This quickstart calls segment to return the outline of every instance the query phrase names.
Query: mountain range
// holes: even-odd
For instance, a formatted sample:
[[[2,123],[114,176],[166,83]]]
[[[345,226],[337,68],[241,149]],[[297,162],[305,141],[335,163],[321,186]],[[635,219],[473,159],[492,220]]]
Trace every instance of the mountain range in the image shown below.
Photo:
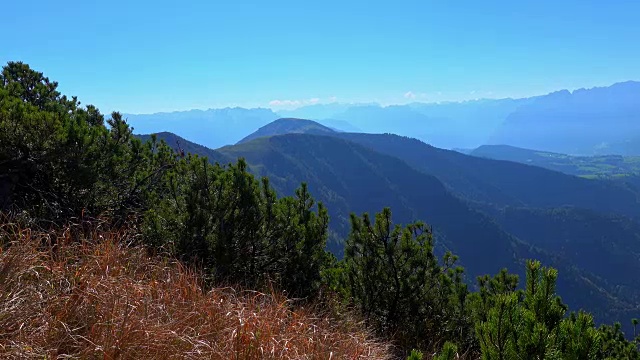
[[[633,275],[621,278],[618,274],[632,274],[640,272],[640,205],[638,191],[610,180],[588,179],[521,163],[480,157],[434,147],[414,138],[396,135],[340,132],[309,120],[280,119],[258,129],[235,144],[213,149],[200,146],[169,133],[158,133],[171,147],[180,144],[186,151],[209,157],[212,162],[227,163],[243,157],[257,176],[267,176],[280,194],[290,195],[301,182],[306,182],[312,194],[329,208],[331,233],[329,249],[340,257],[341,242],[348,234],[350,212],[371,214],[387,206],[391,207],[395,219],[402,224],[421,219],[432,226],[436,235],[438,252],[450,250],[459,255],[470,283],[480,274],[494,274],[504,267],[518,274],[525,259],[535,258],[560,269],[559,292],[571,307],[588,309],[600,319],[625,321],[640,309],[640,282]]]
[[[136,134],[145,134],[155,132],[170,132],[201,145],[213,148],[235,143],[256,129],[269,123],[280,117],[269,109],[258,108],[248,109],[236,107],[232,108],[182,111],[150,114],[123,114]]]
[[[489,144],[505,144],[534,149],[573,154],[605,154],[613,152],[623,152],[622,144],[632,140],[636,140],[640,132],[640,83],[630,81],[610,86],[576,90],[571,92],[565,90],[538,97],[529,103],[523,105],[509,115],[489,140]],[[622,155],[632,155],[627,152]]]
[[[215,109],[153,114],[124,114],[138,134],[164,131],[173,133],[208,147],[213,148],[234,144],[257,129],[279,118],[301,118],[313,120],[336,131],[367,133],[389,133],[416,138],[431,145],[446,149],[459,148],[476,148],[482,145],[506,145],[574,155],[640,155],[640,82],[628,81],[609,86],[570,91],[562,90],[545,95],[518,99],[484,99],[460,102],[430,103],[411,103],[404,105],[381,106],[375,103],[355,104],[334,103],[309,105],[293,110],[274,111],[261,108],[252,109],[236,108]]]

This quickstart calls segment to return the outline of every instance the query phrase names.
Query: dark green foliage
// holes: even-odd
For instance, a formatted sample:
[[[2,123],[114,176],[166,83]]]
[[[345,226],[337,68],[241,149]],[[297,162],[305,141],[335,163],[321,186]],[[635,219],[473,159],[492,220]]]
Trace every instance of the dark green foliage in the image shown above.
[[[495,306],[499,296],[516,292],[518,284],[518,275],[509,274],[506,269],[502,269],[496,276],[492,277],[488,275],[479,276],[477,279],[478,287],[478,291],[470,295],[469,298],[474,310],[474,322],[483,322],[487,321],[487,317],[491,308]]]
[[[150,142],[154,137],[159,141],[163,141],[177,153],[197,155],[201,157],[206,157],[213,164],[217,163],[222,164],[229,164],[235,162],[235,159],[231,159],[217,151],[198,144],[194,143],[172,133],[166,132],[161,132],[148,135],[133,135],[144,142]]]
[[[0,78],[0,196],[0,205],[5,209],[28,210],[31,215],[42,220],[58,222],[73,217],[107,216],[116,221],[120,221],[144,208],[144,193],[156,184],[162,173],[172,166],[171,156],[165,151],[158,151],[157,144],[149,143],[144,145],[133,138],[129,129],[119,113],[114,112],[105,127],[103,115],[92,105],[82,108],[76,98],[69,99],[56,91],[57,83],[51,82],[40,73],[30,69],[26,64],[11,62],[3,68]]]
[[[640,338],[637,338],[632,342],[627,341],[624,334],[621,329],[621,324],[616,322],[612,326],[604,325],[599,328],[599,332],[602,339],[602,358],[607,359],[640,359],[640,353],[639,349],[640,343]]]
[[[503,287],[497,284],[505,283],[503,272],[496,279],[486,282],[486,278],[481,280],[483,287],[479,294],[473,294],[477,304],[474,308],[478,317],[475,327],[483,359],[606,359],[637,359],[639,355],[633,344],[625,340],[619,326],[596,328],[591,315],[581,312],[565,316],[567,309],[555,292],[557,273],[555,269],[541,267],[538,261],[527,261],[527,278],[524,290],[516,290],[512,286],[513,278],[507,281],[509,286]],[[477,301],[489,296],[490,308],[485,307],[486,301]]]
[[[305,184],[301,186],[294,197],[278,198],[265,178],[261,183],[248,173],[244,160],[227,168],[210,164],[207,159],[189,155],[185,158],[152,136],[143,142],[132,135],[131,129],[119,113],[114,112],[105,126],[102,114],[93,106],[81,108],[76,98],[70,100],[56,91],[57,84],[22,63],[9,63],[3,70],[0,80],[0,201],[4,210],[25,211],[30,218],[42,223],[63,223],[79,217],[87,218],[104,217],[119,225],[142,225],[143,237],[148,244],[164,249],[188,262],[206,268],[215,280],[258,286],[269,280],[296,296],[309,296],[319,288],[321,273],[330,257],[324,250],[327,236],[328,217],[327,210],[312,199]]]
[[[510,359],[520,357],[535,359],[542,359],[548,357],[550,352],[556,350],[551,348],[556,331],[565,312],[565,308],[555,293],[555,284],[557,272],[551,269],[541,269],[538,262],[529,262],[527,266],[527,284],[522,297],[516,292],[498,295],[496,302],[489,312],[487,321],[477,324],[476,329],[484,359]]]
[[[407,360],[423,360],[423,353],[417,350],[413,349],[407,358]]]
[[[313,211],[314,203],[304,183],[297,191],[295,197],[277,198],[266,177],[258,182],[247,170],[246,163],[242,160],[228,168],[210,164],[207,159],[189,155],[180,165],[181,171],[167,178],[168,190],[154,199],[155,207],[147,213],[145,232],[152,243],[169,247],[172,252],[184,260],[205,267],[217,281],[221,280],[253,287],[263,284],[267,280],[272,280],[295,296],[308,296],[319,287],[320,274],[328,257],[324,250],[326,244],[328,221],[327,211],[322,204],[317,204],[317,211]]]
[[[580,311],[578,314],[572,313],[568,319],[563,320],[560,324],[560,328],[558,332],[558,342],[560,345],[557,351],[563,355],[564,359],[571,360],[602,358],[603,354],[602,348],[603,340],[601,335],[596,329],[591,315]]]
[[[454,360],[458,358],[458,350],[456,345],[450,342],[446,342],[443,347],[442,351],[437,355],[432,359],[434,360]]]
[[[362,218],[351,215],[352,229],[345,246],[344,271],[344,285],[352,300],[379,334],[386,337],[394,337],[403,348],[418,347],[422,349],[430,349],[439,348],[439,341],[446,340],[465,341],[465,328],[471,326],[464,320],[467,289],[462,280],[463,269],[455,266],[456,258],[449,253],[445,255],[441,266],[433,251],[433,239],[431,229],[419,222],[402,227],[392,224],[389,208],[376,215],[373,224],[366,213]]]

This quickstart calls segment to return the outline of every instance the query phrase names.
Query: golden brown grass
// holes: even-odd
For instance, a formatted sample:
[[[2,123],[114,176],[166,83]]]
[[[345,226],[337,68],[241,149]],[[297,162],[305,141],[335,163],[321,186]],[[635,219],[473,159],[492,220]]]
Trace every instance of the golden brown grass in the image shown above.
[[[205,292],[199,284],[198,276],[174,261],[152,256],[142,247],[125,246],[128,234],[93,230],[80,242],[77,238],[78,232],[71,227],[55,232],[35,232],[5,223],[0,231],[0,244],[5,243],[4,249],[0,250],[0,359],[41,359],[183,359],[378,359],[389,358],[388,346],[374,340],[360,324],[333,320],[327,316],[316,316],[309,310],[294,307],[281,295],[220,288]]]

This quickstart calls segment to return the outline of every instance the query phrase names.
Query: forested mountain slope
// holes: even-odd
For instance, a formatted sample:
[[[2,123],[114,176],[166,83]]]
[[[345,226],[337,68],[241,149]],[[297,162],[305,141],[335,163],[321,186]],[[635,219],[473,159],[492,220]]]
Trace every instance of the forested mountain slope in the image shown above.
[[[640,204],[634,192],[609,182],[581,178],[538,167],[511,162],[474,157],[453,151],[435,148],[418,140],[390,134],[358,134],[354,133],[344,134],[340,133],[336,136],[361,144],[379,152],[400,158],[416,169],[435,176],[448,186],[454,192],[472,201],[484,202],[497,206],[521,206],[541,208],[550,208],[568,205],[590,209],[602,212],[611,212],[636,217],[640,216]]]
[[[527,257],[540,258],[562,269],[565,275],[559,282],[560,291],[572,306],[581,305],[604,314],[606,309],[629,307],[618,303],[609,292],[609,286],[604,287],[594,284],[602,281],[596,276],[589,275],[592,268],[564,262],[567,258],[559,258],[553,253],[554,248],[530,242],[526,245],[508,236],[489,218],[471,209],[463,202],[449,194],[436,179],[416,171],[398,159],[367,150],[350,142],[318,136],[287,135],[260,139],[248,144],[220,149],[222,153],[230,157],[242,156],[256,166],[286,193],[290,192],[298,181],[308,181],[311,190],[329,207],[333,226],[345,218],[347,209],[363,212],[375,208],[381,203],[392,204],[395,218],[402,223],[418,217],[431,224],[443,245],[460,255],[471,276],[492,272],[496,268],[507,267]],[[531,250],[530,245],[539,248]]]
[[[195,143],[169,132],[162,132],[154,134],[158,141],[162,140],[166,142],[168,146],[169,146],[179,153],[184,152],[185,155],[191,153],[206,157],[213,163],[227,164],[235,161],[235,159],[231,159],[219,152],[210,148]],[[136,135],[136,137],[145,142],[151,140],[152,134],[144,134],[142,135]]]
[[[515,259],[513,239],[493,223],[491,219],[472,209],[463,201],[450,194],[440,181],[434,177],[415,170],[399,159],[373,151],[357,144],[333,137],[297,134],[292,134],[258,139],[244,144],[217,149],[229,158],[243,157],[260,175],[269,176],[273,186],[284,194],[291,194],[300,182],[306,182],[311,192],[329,208],[331,226],[342,239],[346,234],[350,211],[359,214],[386,206],[390,206],[398,223],[407,223],[420,219],[433,226],[439,237],[439,243],[460,255],[471,274],[494,273],[508,264],[514,264]],[[489,258],[501,258],[504,264],[498,264]]]

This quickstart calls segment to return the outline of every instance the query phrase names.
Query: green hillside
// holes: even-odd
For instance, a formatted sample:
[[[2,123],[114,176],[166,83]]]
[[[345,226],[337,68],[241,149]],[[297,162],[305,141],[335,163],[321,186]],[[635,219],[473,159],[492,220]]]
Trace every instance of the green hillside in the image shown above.
[[[332,137],[296,134],[256,139],[244,144],[220,148],[219,152],[230,158],[245,158],[251,168],[262,176],[268,176],[273,186],[282,194],[292,194],[299,182],[306,182],[311,192],[328,207],[332,226],[338,239],[343,239],[349,228],[349,213],[371,213],[385,204],[394,210],[394,218],[400,223],[408,223],[421,219],[434,226],[434,231],[439,234],[440,244],[459,254],[472,274],[493,273],[514,262],[514,240],[500,229],[487,217],[473,210],[463,201],[450,194],[439,180],[432,176],[419,172],[397,158],[381,154],[351,142]],[[500,264],[484,260],[499,254],[505,263]],[[339,254],[340,245],[331,248]],[[477,255],[486,253],[487,257]]]
[[[572,208],[563,208],[548,210],[509,207],[497,212],[496,217],[506,230],[531,244],[548,250],[557,256],[583,269],[589,269],[595,275],[604,279],[611,279],[611,283],[619,286],[618,290],[628,299],[640,298],[640,279],[636,277],[619,277],[620,273],[640,273],[640,224],[624,217],[598,214],[592,211]]]
[[[488,159],[466,155],[453,151],[435,148],[418,140],[390,134],[358,134],[353,133],[335,135],[368,147],[379,152],[400,158],[416,169],[435,176],[445,184],[455,193],[471,201],[485,203],[495,206],[521,206],[539,208],[551,208],[565,206],[574,206],[606,213],[610,212],[635,217],[640,216],[640,204],[635,192],[610,182],[586,179],[534,166],[530,166],[513,162]]]
[[[569,207],[552,209],[540,209],[507,207],[499,210],[487,210],[490,214],[502,227],[506,231],[533,246],[553,255],[550,262],[559,267],[566,266],[568,271],[578,270],[577,276],[585,276],[611,299],[607,307],[593,305],[592,310],[598,309],[600,318],[615,318],[622,321],[640,310],[640,280],[635,276],[622,276],[621,274],[640,273],[640,224],[626,217],[609,214],[603,214],[588,210]],[[590,292],[584,294],[583,298],[572,298],[571,306],[582,306],[586,308],[586,303],[600,301]]]
[[[459,152],[436,148],[416,139],[390,134],[375,134],[327,132],[325,135],[341,138],[402,160],[417,170],[435,176],[454,193],[470,201],[490,204],[494,206],[521,206],[539,208],[551,208],[565,206],[574,206],[606,213],[610,212],[635,217],[640,216],[640,203],[635,190],[616,185],[610,182],[585,179],[536,166],[529,166],[511,161],[504,161],[466,155]],[[286,128],[296,129],[299,120],[280,119],[264,128],[280,129],[278,133],[287,133]],[[310,124],[316,127],[322,126],[306,119],[305,124]],[[259,131],[249,136],[258,139],[261,135]],[[626,158],[625,163],[633,164],[633,158]],[[270,134],[277,134],[271,130]]]
[[[170,132],[161,132],[154,134],[158,141],[163,140],[166,144],[179,153],[184,152],[184,154],[195,154],[206,157],[213,163],[227,164],[233,161],[221,153],[217,151],[201,145],[192,142]],[[144,142],[150,141],[153,136],[150,134],[143,134],[141,135],[137,135],[135,136]]]
[[[471,151],[470,155],[498,160],[505,160],[537,166],[573,175],[592,178],[613,177],[622,177],[640,173],[640,156],[607,155],[587,156],[577,156],[519,148],[506,145],[484,145]]]

